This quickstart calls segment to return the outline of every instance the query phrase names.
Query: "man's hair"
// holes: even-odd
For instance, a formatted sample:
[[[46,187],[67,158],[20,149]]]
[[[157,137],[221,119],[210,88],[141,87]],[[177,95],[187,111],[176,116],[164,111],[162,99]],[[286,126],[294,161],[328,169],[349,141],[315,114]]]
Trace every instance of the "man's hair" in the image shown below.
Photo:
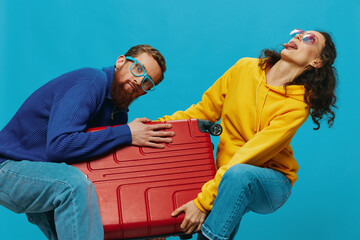
[[[135,58],[137,56],[143,53],[147,53],[151,55],[157,62],[159,65],[161,69],[162,73],[160,80],[160,83],[164,78],[164,74],[166,70],[166,64],[164,56],[156,49],[149,45],[145,44],[141,45],[137,45],[130,48],[125,55],[126,56],[130,56]]]

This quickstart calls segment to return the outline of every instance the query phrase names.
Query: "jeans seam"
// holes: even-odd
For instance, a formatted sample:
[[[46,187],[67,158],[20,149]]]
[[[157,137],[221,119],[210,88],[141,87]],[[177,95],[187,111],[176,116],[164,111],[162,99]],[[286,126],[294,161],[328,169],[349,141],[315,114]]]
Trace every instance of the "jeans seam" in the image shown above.
[[[206,234],[202,234],[205,236],[210,239],[212,240],[216,239],[227,240],[230,238],[223,237],[216,234],[215,234],[209,230],[206,226],[207,225],[203,225],[202,228],[204,228],[206,230],[205,233]],[[212,236],[209,238],[208,235]]]
[[[236,208],[232,210],[231,214],[227,220],[226,221],[220,233],[223,235],[224,231],[226,234],[228,227],[229,229],[230,224],[233,219],[235,215],[236,210],[239,208],[240,203],[242,200],[244,196],[244,191],[243,189],[240,195],[236,201],[236,205],[235,203]]]
[[[236,201],[236,207],[231,213],[231,214],[228,219],[227,219],[225,224],[221,231],[221,233],[227,232],[229,231],[226,231],[229,226],[230,226],[230,222],[233,220],[236,215],[237,214],[233,214],[236,212],[235,210],[239,209],[240,205],[240,202],[243,200],[244,196],[244,189],[242,189],[242,191],[240,195]],[[255,178],[254,178],[252,179],[250,179],[250,184],[254,184],[252,183],[259,180]],[[230,239],[227,237],[221,237],[224,239]]]
[[[74,198],[74,193],[73,189],[69,186],[71,190],[71,197],[73,202],[74,200],[73,209],[73,215],[71,216],[75,216],[75,219],[78,219],[76,206],[76,198]],[[78,235],[77,237],[77,232],[78,226],[76,226],[76,221],[72,221],[74,222],[73,226],[74,224],[74,229],[73,233],[75,234],[76,239],[79,239]],[[74,220],[74,217],[73,218]]]
[[[0,170],[2,170],[2,169],[8,162],[9,161],[11,160],[6,160],[0,163]]]
[[[266,198],[267,201],[271,207],[272,211],[275,211],[273,204],[270,200],[270,196],[269,198],[267,191],[264,191]],[[278,181],[280,180],[266,180],[268,182],[283,182],[282,180]],[[261,182],[262,181],[257,181],[261,184],[262,188],[265,188]],[[260,180],[264,180],[266,179],[258,179]]]
[[[202,234],[208,239],[212,240],[212,237],[209,237],[208,233],[210,232],[204,224],[203,224],[201,228],[201,234]],[[204,234],[204,230],[205,228],[206,232]]]

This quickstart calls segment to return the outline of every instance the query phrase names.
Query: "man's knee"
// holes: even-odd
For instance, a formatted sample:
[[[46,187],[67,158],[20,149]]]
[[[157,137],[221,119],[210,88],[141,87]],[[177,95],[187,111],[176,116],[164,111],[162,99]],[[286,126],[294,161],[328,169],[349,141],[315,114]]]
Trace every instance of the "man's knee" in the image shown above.
[[[64,179],[62,180],[66,187],[66,190],[69,190],[74,193],[79,194],[83,194],[87,195],[92,191],[93,187],[93,183],[78,169],[72,166],[66,165],[68,166],[61,166],[66,168],[66,175]]]

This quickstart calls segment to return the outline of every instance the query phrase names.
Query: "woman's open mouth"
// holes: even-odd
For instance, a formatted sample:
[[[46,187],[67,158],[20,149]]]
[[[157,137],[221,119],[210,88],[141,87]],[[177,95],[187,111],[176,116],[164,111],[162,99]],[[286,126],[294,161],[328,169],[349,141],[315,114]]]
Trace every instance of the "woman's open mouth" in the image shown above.
[[[289,50],[293,50],[291,49],[296,50],[298,49],[298,46],[294,43],[296,42],[291,41],[291,42],[284,44],[283,43],[283,47]]]

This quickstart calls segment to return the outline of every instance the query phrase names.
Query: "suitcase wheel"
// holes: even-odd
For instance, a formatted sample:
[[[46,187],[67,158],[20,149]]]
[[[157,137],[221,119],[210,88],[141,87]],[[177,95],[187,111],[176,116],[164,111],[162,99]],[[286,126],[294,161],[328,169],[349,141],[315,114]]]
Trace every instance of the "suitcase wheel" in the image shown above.
[[[208,132],[212,135],[215,136],[219,136],[221,134],[223,130],[220,124],[214,123],[210,121],[202,120],[198,120],[199,131],[200,130],[202,132]]]
[[[220,124],[219,124],[213,123],[215,124],[212,124],[209,130],[210,134],[214,136],[219,136],[222,132],[223,130]]]

